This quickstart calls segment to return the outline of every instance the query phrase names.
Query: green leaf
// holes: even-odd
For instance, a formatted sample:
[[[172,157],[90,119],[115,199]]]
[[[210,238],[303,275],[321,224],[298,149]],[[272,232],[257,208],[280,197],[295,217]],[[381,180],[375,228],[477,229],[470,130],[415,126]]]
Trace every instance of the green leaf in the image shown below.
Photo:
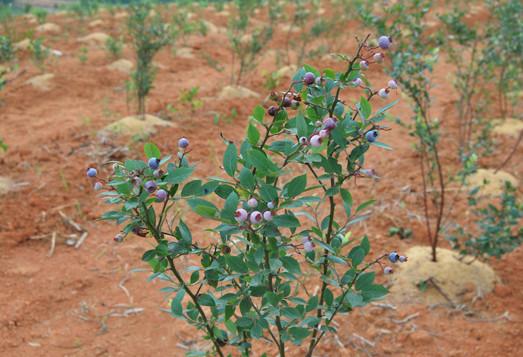
[[[292,326],[294,327],[290,327],[288,331],[292,338],[294,343],[296,344],[300,344],[304,339],[308,337],[310,333],[309,329],[302,327]]]
[[[217,215],[218,210],[216,206],[210,202],[207,201],[200,198],[191,198],[193,199],[188,199],[187,201],[192,210],[196,213],[204,217],[213,219],[216,218],[216,213]]]
[[[182,316],[183,314],[183,310],[182,301],[185,295],[185,290],[181,289],[180,289],[176,295],[174,299],[172,299],[171,304],[171,312],[176,316]]]
[[[221,214],[221,217],[230,220],[234,220],[234,215],[237,208],[239,202],[239,198],[238,194],[234,191],[232,191],[227,198],[225,202],[225,204]]]
[[[248,271],[248,267],[246,263],[243,260],[241,256],[234,256],[228,255],[230,256],[226,256],[226,261],[228,265],[233,271],[241,273],[247,273]]]
[[[343,204],[347,217],[351,218],[351,214],[352,206],[353,202],[352,197],[349,191],[345,189],[342,188],[340,191],[343,202]]]
[[[358,278],[356,282],[355,286],[357,290],[364,290],[369,288],[373,283],[375,277],[375,273],[373,272],[365,272],[367,273],[362,273]]]
[[[262,174],[269,176],[277,176],[279,172],[279,168],[267,157],[266,157],[264,153],[256,149],[252,149],[248,151],[248,161]]]
[[[202,181],[200,180],[193,180],[184,185],[184,186],[181,193],[182,197],[184,197],[196,195],[200,195],[202,192]]]
[[[381,142],[375,141],[377,142],[372,142],[371,145],[376,146],[383,149],[390,151],[392,151],[392,147],[387,144]]]
[[[272,221],[275,225],[279,227],[296,228],[300,226],[300,222],[299,221],[294,215],[288,214],[284,214],[282,215],[278,215],[274,216]]]
[[[147,164],[144,162],[140,160],[126,160],[124,164],[125,168],[129,171],[133,171],[140,170],[147,168]]]
[[[371,106],[367,99],[363,97],[361,97],[359,105],[360,109],[360,113],[363,118],[363,119],[367,119],[370,117],[372,109],[371,110]]]
[[[301,273],[300,265],[297,260],[289,256],[285,256],[280,258],[283,264],[283,267],[289,272],[293,274],[300,275]]]
[[[356,212],[357,213],[366,208],[374,204],[377,201],[372,199],[373,200],[369,200],[361,204],[357,207]]]
[[[300,137],[308,137],[308,126],[303,115],[304,114],[299,113],[301,114],[297,115],[296,120],[297,135]]]
[[[265,113],[265,109],[260,105],[259,105],[255,107],[253,111],[252,118],[261,123],[263,122],[264,117]]]
[[[234,177],[237,167],[237,163],[238,155],[237,150],[235,145],[231,143],[232,144],[229,144],[224,154],[223,163],[224,168],[226,172],[229,176]]]
[[[239,175],[241,185],[249,190],[253,190],[256,184],[255,178],[254,177],[251,172],[248,168],[244,167],[240,172],[240,177]]]
[[[249,142],[252,146],[256,146],[260,138],[260,134],[256,127],[254,125],[250,124],[248,126],[247,133],[247,137]]]
[[[363,248],[359,246],[355,246],[350,252],[349,251],[348,258],[352,260],[352,266],[356,266],[362,263],[365,257],[365,252]]]
[[[365,236],[362,240],[360,244],[360,248],[361,246],[365,253],[366,256],[370,251],[370,243],[367,236]]]
[[[216,303],[213,297],[208,294],[200,294],[198,297],[198,301],[200,305],[205,306],[216,306]]]
[[[294,178],[286,184],[284,185],[283,190],[283,194],[285,197],[292,198],[300,194],[305,190],[307,183],[307,177],[305,174]]]
[[[148,159],[153,158],[161,159],[161,153],[159,149],[155,144],[151,143],[146,143],[144,146],[144,152],[146,156]]]
[[[194,167],[179,167],[181,168],[176,168],[172,170],[169,170],[167,175],[165,179],[166,182],[172,184],[179,184],[183,182],[185,180],[190,177],[194,170]]]

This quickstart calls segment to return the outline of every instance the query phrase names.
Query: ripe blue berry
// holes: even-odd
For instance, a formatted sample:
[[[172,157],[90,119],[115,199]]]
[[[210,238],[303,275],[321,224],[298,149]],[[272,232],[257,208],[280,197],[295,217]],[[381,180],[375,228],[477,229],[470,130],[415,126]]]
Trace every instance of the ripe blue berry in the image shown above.
[[[394,251],[392,252],[388,255],[389,262],[390,260],[392,263],[396,263],[399,259],[399,255],[396,251]]]
[[[272,217],[272,212],[270,211],[265,211],[263,214],[263,216],[264,220],[269,221],[271,221],[273,216]]]
[[[337,123],[337,121],[336,119],[331,117],[328,117],[323,120],[323,122],[324,128],[328,130],[332,130],[336,127]]]
[[[168,194],[166,190],[161,189],[156,192],[156,198],[157,202],[164,202],[167,198]]]
[[[179,139],[178,143],[178,147],[181,149],[186,149],[189,145],[189,140],[187,138],[183,137]]]
[[[312,72],[308,72],[304,75],[303,80],[303,82],[307,85],[312,85],[315,81],[315,76]]]
[[[150,193],[152,193],[156,190],[157,186],[157,184],[153,181],[147,181],[144,186],[146,190]]]
[[[259,202],[255,199],[257,198],[252,198],[248,200],[247,203],[249,207],[253,208],[257,207],[258,203]]]
[[[87,176],[93,178],[91,177],[96,177],[97,175],[97,170],[94,168],[88,168],[87,171]]]
[[[317,147],[321,146],[322,140],[321,136],[319,135],[313,135],[310,140],[310,142],[311,146],[316,147]]]
[[[274,106],[272,106],[268,108],[267,112],[269,115],[274,117],[276,114],[278,110],[278,107]]]
[[[368,132],[367,132],[365,136],[368,142],[375,142],[377,137],[378,137],[378,131],[376,130],[372,130]]]
[[[292,105],[292,101],[289,97],[285,97],[282,102],[283,106],[286,107],[290,107]]]
[[[154,170],[158,169],[160,162],[161,161],[157,158],[153,157],[154,158],[150,158],[148,162],[148,166],[153,170]]]
[[[406,262],[408,259],[406,256],[401,256],[403,255],[399,256],[399,261],[402,263]]]
[[[250,215],[250,222],[253,224],[257,224],[261,222],[263,218],[263,216],[261,212],[257,211],[253,211]]]
[[[390,37],[386,36],[380,36],[378,40],[378,44],[380,48],[384,49],[388,49],[390,46],[392,42],[392,40]]]
[[[235,217],[236,221],[240,222],[240,223],[244,221],[248,218],[248,214],[246,210],[242,208],[235,210]]]

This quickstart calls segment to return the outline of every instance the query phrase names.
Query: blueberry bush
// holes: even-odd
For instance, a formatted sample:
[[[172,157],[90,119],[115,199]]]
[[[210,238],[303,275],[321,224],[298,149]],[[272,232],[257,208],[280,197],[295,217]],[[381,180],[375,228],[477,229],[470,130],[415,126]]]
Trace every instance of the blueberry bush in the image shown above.
[[[129,10],[128,29],[135,52],[136,68],[132,74],[131,89],[134,93],[138,104],[137,113],[144,118],[146,111],[146,98],[152,88],[155,75],[155,69],[153,65],[153,60],[157,52],[172,41],[172,36],[159,13],[153,13],[153,5],[150,1],[142,0],[129,5]]]
[[[153,268],[151,279],[162,279],[167,285],[161,289],[172,298],[169,313],[201,330],[211,342],[216,355],[225,356],[229,348],[236,347],[244,357],[252,354],[252,341],[262,339],[271,341],[280,356],[285,356],[290,344],[306,346],[306,356],[311,357],[326,334],[336,332],[335,318],[387,295],[387,289],[375,281],[377,269],[385,274],[392,273],[393,268],[385,263],[405,262],[408,258],[395,252],[372,254],[368,237],[352,238],[352,226],[368,218],[371,200],[355,205],[347,183],[368,171],[365,156],[370,149],[391,149],[384,141],[388,128],[382,124],[386,111],[396,103],[385,100],[398,88],[394,81],[374,89],[366,77],[365,72],[376,66],[372,58],[382,49],[368,45],[368,36],[359,42],[354,56],[339,56],[344,68],[340,71],[329,68],[320,70],[307,65],[298,70],[286,90],[272,95],[273,105],[266,109],[257,105],[250,117],[245,138],[239,143],[223,137],[226,148],[222,162],[223,176],[204,179],[190,179],[195,168],[188,160],[192,149],[186,137],[179,139],[176,156],[163,155],[153,143],[147,143],[144,149],[146,160],[131,160],[113,163],[111,174],[105,180],[94,166],[87,169],[87,175],[106,202],[116,207],[100,218],[125,225],[114,240],[121,242],[134,235],[150,239],[154,244],[141,258]],[[207,238],[195,238],[184,213],[186,207],[209,221]],[[198,264],[186,267],[184,256]]]

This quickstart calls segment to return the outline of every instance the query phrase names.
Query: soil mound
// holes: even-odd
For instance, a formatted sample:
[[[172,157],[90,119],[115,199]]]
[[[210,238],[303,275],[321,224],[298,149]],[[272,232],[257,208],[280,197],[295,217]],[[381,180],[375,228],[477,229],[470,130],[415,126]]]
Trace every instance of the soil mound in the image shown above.
[[[52,23],[44,23],[36,28],[36,31],[40,33],[49,34],[59,34],[61,30],[61,28],[59,25]]]
[[[466,257],[460,261],[459,253],[446,249],[437,249],[437,262],[432,262],[430,247],[418,247],[410,248],[406,253],[409,262],[397,265],[397,269],[392,276],[392,286],[390,290],[390,299],[396,302],[437,304],[442,303],[448,303],[448,299],[457,304],[464,301],[478,293],[484,294],[492,291],[498,279],[492,268],[488,265],[477,260],[470,263],[471,258]],[[431,283],[429,279],[436,284]]]
[[[495,126],[493,132],[500,135],[505,135],[509,136],[518,137],[519,132],[523,130],[523,119],[508,118],[504,120],[495,120]]]
[[[129,116],[121,119],[107,126],[98,133],[101,134],[116,134],[132,136],[148,136],[155,133],[158,126],[165,127],[173,127],[175,124],[151,115],[145,115],[144,119],[140,116]]]
[[[4,195],[11,191],[13,189],[14,185],[12,181],[12,180],[7,177],[4,177],[0,176],[0,196]]]
[[[36,89],[40,91],[46,92],[51,90],[53,86],[53,82],[52,81],[55,76],[56,75],[49,73],[45,73],[47,74],[44,74],[33,77],[25,82],[27,84],[32,86]]]
[[[227,100],[241,98],[259,98],[260,96],[259,94],[247,88],[240,86],[227,86],[222,89],[223,90],[219,93],[218,98],[222,100]]]
[[[84,43],[91,46],[104,46],[106,42],[109,38],[110,36],[104,33],[100,32],[96,32],[80,38],[78,38],[78,42]]]
[[[495,172],[495,169],[478,169],[477,172],[469,176],[467,180],[467,185],[471,188],[480,186],[480,194],[484,196],[491,195],[498,195],[502,193],[506,181],[509,181],[514,187],[518,187],[518,179],[509,173],[502,171]]]
[[[131,72],[133,68],[133,64],[131,61],[124,59],[120,59],[116,61],[107,66],[108,69],[121,72],[122,73],[127,74],[131,73]]]

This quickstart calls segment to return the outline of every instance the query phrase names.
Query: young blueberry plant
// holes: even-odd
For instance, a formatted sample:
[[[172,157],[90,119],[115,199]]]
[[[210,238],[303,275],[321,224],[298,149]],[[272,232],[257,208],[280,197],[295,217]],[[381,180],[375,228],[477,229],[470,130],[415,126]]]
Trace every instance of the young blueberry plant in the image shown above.
[[[144,118],[146,110],[146,98],[152,88],[155,75],[155,69],[153,65],[153,59],[157,52],[171,41],[171,36],[166,25],[159,14],[152,14],[153,8],[151,2],[145,0],[141,0],[129,6],[128,30],[135,50],[136,64],[136,69],[132,74],[132,87],[138,102],[138,114]]]
[[[406,262],[407,258],[396,251],[370,255],[369,238],[351,239],[351,227],[371,216],[365,209],[374,201],[365,201],[355,208],[348,185],[351,180],[370,170],[364,156],[372,148],[390,148],[379,140],[388,128],[380,124],[392,103],[386,102],[370,84],[355,86],[354,79],[365,78],[359,62],[368,61],[371,69],[375,64],[371,59],[379,48],[368,45],[368,37],[359,44],[353,57],[340,56],[344,64],[342,71],[305,66],[297,72],[287,90],[273,95],[274,105],[267,110],[260,106],[255,108],[249,122],[245,139],[237,143],[224,138],[223,176],[188,181],[193,169],[186,158],[190,148],[189,139],[181,138],[178,143],[179,151],[174,164],[151,143],[145,146],[146,159],[113,164],[113,174],[103,181],[95,168],[87,168],[87,176],[94,181],[97,189],[107,188],[101,195],[120,208],[104,214],[101,218],[127,224],[114,240],[123,242],[131,233],[152,240],[155,246],[142,256],[155,272],[153,276],[169,283],[162,290],[171,296],[171,314],[195,326],[212,342],[214,355],[225,356],[231,348],[237,348],[243,356],[251,356],[253,340],[263,339],[272,343],[279,356],[285,356],[290,345],[306,345],[306,356],[311,357],[325,335],[337,331],[334,319],[385,295],[388,289],[375,282],[376,268],[385,274],[393,273],[391,265]],[[185,204],[197,214],[216,223],[206,230],[212,234],[207,238],[193,239],[189,226],[178,213]],[[387,104],[373,111],[370,102],[376,100]],[[184,256],[200,263],[188,268]],[[360,92],[355,99],[348,96],[355,88]]]

